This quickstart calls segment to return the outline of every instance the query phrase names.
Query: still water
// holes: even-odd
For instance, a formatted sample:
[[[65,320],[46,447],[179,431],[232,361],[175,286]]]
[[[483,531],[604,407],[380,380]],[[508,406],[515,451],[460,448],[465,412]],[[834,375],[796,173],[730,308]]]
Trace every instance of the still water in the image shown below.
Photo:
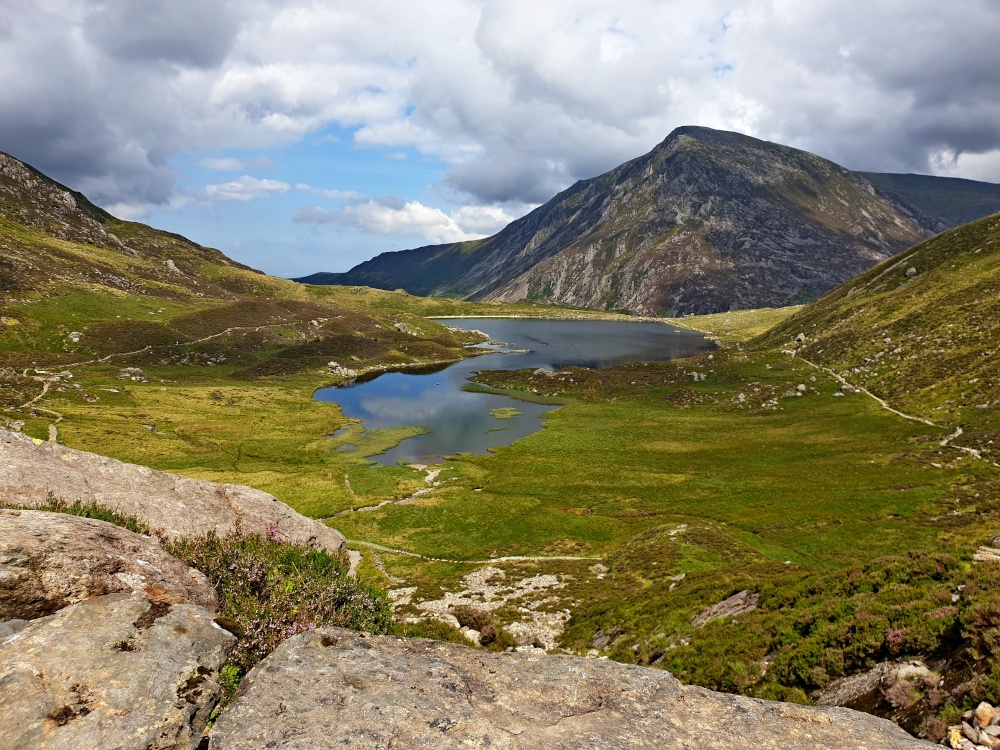
[[[556,370],[569,366],[605,368],[637,361],[664,361],[692,356],[714,348],[714,344],[698,334],[654,322],[465,318],[438,321],[451,326],[484,331],[496,342],[504,342],[499,351],[445,366],[437,371],[407,371],[384,373],[370,380],[345,387],[319,389],[314,396],[319,400],[338,403],[347,417],[361,420],[367,430],[404,425],[423,425],[430,433],[411,438],[373,459],[389,466],[399,461],[431,463],[458,452],[483,454],[490,448],[507,445],[540,429],[543,415],[557,407],[520,402],[505,396],[466,392],[461,389],[469,377],[479,370],[541,368]],[[491,410],[510,406],[522,413],[512,419],[498,419],[490,415]]]

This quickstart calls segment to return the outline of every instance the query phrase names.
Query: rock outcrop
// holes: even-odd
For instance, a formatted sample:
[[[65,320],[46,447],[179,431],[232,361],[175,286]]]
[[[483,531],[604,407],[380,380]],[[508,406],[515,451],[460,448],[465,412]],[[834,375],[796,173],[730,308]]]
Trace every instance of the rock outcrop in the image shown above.
[[[294,636],[246,676],[239,696],[213,727],[210,745],[214,750],[298,749],[345,746],[360,750],[472,748],[511,749],[622,748],[626,747],[784,750],[798,748],[905,750],[934,746],[911,737],[890,722],[846,709],[774,703],[683,686],[666,671],[573,657],[488,653],[441,642],[369,636],[339,629],[327,629]]]
[[[7,750],[38,748],[49,750],[92,748],[127,750],[193,750],[200,744],[202,732],[220,693],[216,676],[236,638],[212,622],[212,614],[199,606],[154,604],[121,593],[86,600],[26,624],[0,641],[0,748]]]
[[[66,502],[94,503],[134,517],[170,537],[197,537],[212,531],[223,535],[241,524],[243,529],[263,532],[271,524],[288,541],[333,551],[345,547],[344,537],[338,532],[303,516],[267,493],[240,485],[220,484],[178,476],[49,442],[38,443],[23,434],[0,429],[0,501],[36,508],[51,503],[53,497]]]
[[[51,614],[64,607],[90,597],[124,592],[155,602],[168,604],[195,603],[214,613],[218,608],[217,594],[203,574],[187,566],[163,550],[156,539],[139,535],[105,522],[61,514],[32,511],[0,510],[0,621],[15,619],[31,620]]]

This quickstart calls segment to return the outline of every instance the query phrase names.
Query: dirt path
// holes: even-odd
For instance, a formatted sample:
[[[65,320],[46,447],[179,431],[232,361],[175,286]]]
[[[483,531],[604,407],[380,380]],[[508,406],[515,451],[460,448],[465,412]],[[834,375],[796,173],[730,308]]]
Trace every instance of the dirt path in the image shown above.
[[[321,523],[346,515],[361,512],[371,512],[386,506],[406,503],[429,494],[434,490],[435,486],[428,486],[404,498],[385,500],[376,504],[346,509],[324,518],[316,519]],[[421,467],[420,470],[425,471],[426,475],[424,480],[426,484],[432,485],[437,477],[441,473],[441,469]],[[353,491],[350,484],[349,476],[345,473],[345,483],[349,490]]]
[[[63,420],[63,415],[55,411],[36,406],[37,402],[43,398],[48,392],[52,384],[59,381],[49,378],[42,380],[43,386],[42,391],[32,399],[21,406],[20,409],[30,409],[37,412],[42,412],[53,415],[57,418],[48,427],[48,438],[49,442],[56,442],[58,438],[58,431],[57,424]]]
[[[182,342],[177,345],[184,346],[205,342],[238,331],[251,331],[258,332],[262,329],[283,327],[284,324],[272,324],[274,325],[256,326],[242,326],[232,327],[211,335],[198,339]],[[73,363],[69,367],[83,366],[100,363],[105,363],[114,358],[134,355],[143,353],[159,347],[155,347],[151,345],[137,350],[126,352],[116,352],[101,358]]]
[[[847,385],[875,400],[882,408],[900,417],[936,428],[945,429],[944,426],[923,418],[903,412],[890,406],[885,400],[863,387],[852,384],[840,375],[827,367],[818,364],[792,353],[792,356],[832,377],[843,385]],[[954,433],[944,439],[940,443],[941,447],[951,447],[967,454],[978,460],[986,460],[977,449],[952,444],[952,442],[963,434],[962,427],[957,427]],[[996,467],[1000,464],[993,463]]]
[[[466,564],[477,565],[510,562],[530,561],[534,562],[555,561],[601,561],[603,557],[553,556],[507,556],[476,560],[460,560],[430,557],[417,553],[385,546],[374,543],[348,539],[348,543],[382,552],[407,556],[430,561],[455,564]]]

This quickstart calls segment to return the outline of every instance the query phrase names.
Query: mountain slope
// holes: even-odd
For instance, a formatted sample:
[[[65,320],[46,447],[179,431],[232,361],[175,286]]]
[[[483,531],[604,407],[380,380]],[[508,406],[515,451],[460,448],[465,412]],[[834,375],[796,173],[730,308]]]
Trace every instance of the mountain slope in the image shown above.
[[[857,172],[878,188],[942,220],[950,227],[957,227],[1000,211],[1000,185],[985,182],[963,179],[911,174],[897,174]]]
[[[476,300],[532,300],[641,313],[675,315],[790,304],[811,299],[946,226],[939,221],[874,188],[868,181],[833,163],[809,153],[733,133],[696,127],[679,128],[654,150],[599,177],[581,181],[494,236],[480,241],[432,246],[378,256],[339,277],[336,283],[405,289],[413,293],[465,297]]]
[[[0,151],[0,289],[0,293],[39,291],[58,285],[105,290],[110,293],[147,294],[168,298],[209,297],[228,299],[243,295],[270,296],[289,291],[289,284],[231,260],[217,250],[201,246],[181,236],[133,222],[119,220],[91,203],[86,197],[54,181],[20,161]]]
[[[1000,213],[936,236],[879,265],[814,302],[755,341],[755,346],[795,348],[800,356],[831,369],[890,402],[896,408],[942,424],[963,427],[967,434],[963,439],[991,451],[990,440],[999,438],[1000,374]],[[804,342],[793,341],[802,333]]]
[[[0,153],[0,407],[21,412],[38,386],[26,370],[84,365],[115,367],[181,367],[190,374],[225,363],[225,375],[245,380],[312,370],[325,372],[329,361],[352,361],[357,369],[422,361],[454,360],[466,356],[460,341],[445,336],[445,328],[422,321],[410,312],[418,308],[407,295],[390,295],[394,304],[379,310],[368,298],[323,287],[310,288],[261,273],[183,237],[134,222],[119,220],[73,191],[7,154]]]

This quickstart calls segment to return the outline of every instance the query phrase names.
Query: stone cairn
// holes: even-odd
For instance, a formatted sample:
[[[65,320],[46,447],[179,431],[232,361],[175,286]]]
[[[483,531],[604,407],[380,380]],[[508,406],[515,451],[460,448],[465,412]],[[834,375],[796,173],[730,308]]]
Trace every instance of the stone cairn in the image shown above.
[[[948,728],[946,736],[939,743],[957,750],[1000,750],[1000,715],[991,704],[982,701],[976,709],[968,711],[963,714],[961,723]]]

